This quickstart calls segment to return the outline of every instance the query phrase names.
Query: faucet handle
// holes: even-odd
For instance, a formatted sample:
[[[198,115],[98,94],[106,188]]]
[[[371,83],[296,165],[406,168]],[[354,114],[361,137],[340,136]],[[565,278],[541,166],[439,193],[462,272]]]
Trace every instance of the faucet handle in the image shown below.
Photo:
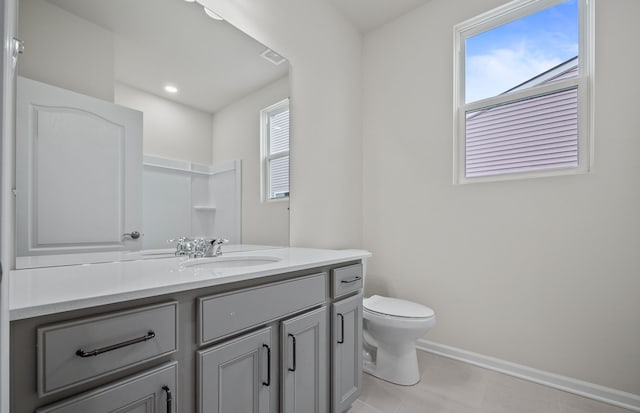
[[[176,243],[176,249],[175,254],[176,256],[191,255],[195,252],[195,240],[184,236],[176,239],[167,240],[168,244]]]

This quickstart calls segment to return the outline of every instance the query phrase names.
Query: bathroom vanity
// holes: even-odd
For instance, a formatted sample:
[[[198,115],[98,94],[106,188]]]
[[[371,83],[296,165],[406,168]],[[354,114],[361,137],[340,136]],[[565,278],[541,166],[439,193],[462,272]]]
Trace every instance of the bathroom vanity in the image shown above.
[[[362,292],[363,260],[370,254],[358,250],[338,251],[291,248],[279,248],[225,254],[221,257],[196,259],[170,258],[19,270],[11,272],[11,409],[12,413],[125,412],[344,412],[360,394],[362,375]]]

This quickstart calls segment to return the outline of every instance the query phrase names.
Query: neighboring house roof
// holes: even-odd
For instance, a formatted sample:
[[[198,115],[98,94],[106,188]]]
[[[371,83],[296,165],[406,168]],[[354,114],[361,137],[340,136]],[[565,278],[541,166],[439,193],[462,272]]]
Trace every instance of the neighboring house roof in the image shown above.
[[[575,76],[575,74],[578,70],[578,57],[575,56],[542,73],[541,73],[514,87],[502,93],[503,94],[532,87],[538,85]]]
[[[577,89],[571,89],[514,102],[467,114],[466,121],[466,176],[470,177],[512,172],[523,172],[535,170],[577,166],[578,154]],[[578,69],[578,58],[574,57],[510,89],[503,94],[575,76]]]

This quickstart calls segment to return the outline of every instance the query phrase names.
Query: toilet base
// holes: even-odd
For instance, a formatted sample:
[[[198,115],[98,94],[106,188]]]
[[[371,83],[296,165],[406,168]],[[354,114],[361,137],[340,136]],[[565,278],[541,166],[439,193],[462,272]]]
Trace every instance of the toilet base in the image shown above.
[[[418,366],[417,355],[415,346],[407,346],[401,349],[395,348],[393,352],[386,351],[378,347],[375,352],[375,358],[370,357],[365,359],[363,365],[363,371],[373,376],[398,385],[411,386],[417,384],[421,379]]]

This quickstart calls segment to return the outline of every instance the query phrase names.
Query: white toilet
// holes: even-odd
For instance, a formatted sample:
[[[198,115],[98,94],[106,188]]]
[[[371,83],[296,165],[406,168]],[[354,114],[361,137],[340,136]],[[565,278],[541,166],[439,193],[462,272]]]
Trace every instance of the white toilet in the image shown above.
[[[433,310],[425,306],[404,300],[374,295],[363,300],[364,363],[363,367],[364,371],[384,380],[401,385],[414,385],[420,380],[416,351],[416,340],[422,337],[429,329],[435,325],[435,314]]]

